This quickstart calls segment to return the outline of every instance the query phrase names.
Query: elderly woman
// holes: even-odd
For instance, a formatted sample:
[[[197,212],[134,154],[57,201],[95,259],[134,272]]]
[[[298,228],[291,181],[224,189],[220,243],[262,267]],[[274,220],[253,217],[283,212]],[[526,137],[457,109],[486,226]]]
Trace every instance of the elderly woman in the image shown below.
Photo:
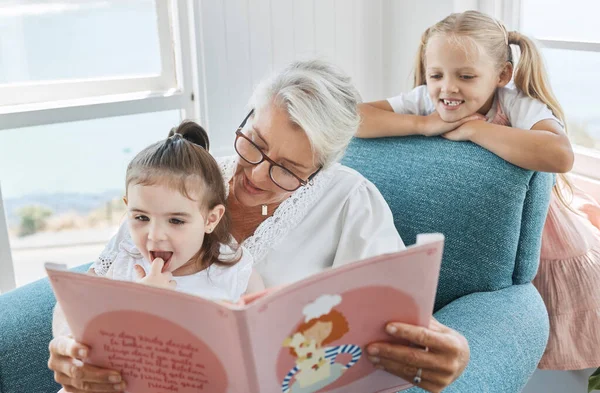
[[[294,282],[325,269],[369,257],[402,249],[404,245],[394,226],[391,211],[376,187],[357,172],[338,163],[361,121],[356,108],[360,98],[348,77],[330,65],[317,61],[295,62],[259,85],[250,100],[251,110],[236,132],[234,145],[237,156],[220,160],[225,181],[229,187],[228,207],[232,216],[232,232],[234,237],[251,252],[255,260],[255,267],[268,287]],[[413,346],[385,343],[373,343],[367,349],[371,361],[378,367],[412,382],[432,392],[439,392],[461,374],[469,360],[469,348],[465,339],[458,333],[432,319],[429,329],[391,322],[386,326],[390,338],[401,338],[430,350],[424,351]],[[50,344],[49,366],[55,373],[55,379],[70,392],[102,392],[123,389],[124,385],[118,372],[83,364],[80,359],[85,358],[91,349],[65,335],[57,334]],[[124,224],[92,267],[97,275],[104,275],[111,264],[120,242],[129,235]]]

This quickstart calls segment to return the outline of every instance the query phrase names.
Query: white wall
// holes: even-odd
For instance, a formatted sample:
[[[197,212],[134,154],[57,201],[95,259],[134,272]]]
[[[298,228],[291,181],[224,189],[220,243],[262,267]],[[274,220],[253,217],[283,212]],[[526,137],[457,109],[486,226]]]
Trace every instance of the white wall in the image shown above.
[[[452,12],[453,3],[428,0],[417,2],[405,0],[226,0],[222,1],[204,0],[201,4],[198,24],[202,27],[206,116],[201,122],[208,127],[216,155],[231,151],[232,134],[245,115],[246,105],[254,86],[269,73],[296,59],[319,57],[335,63],[340,66],[351,76],[365,101],[381,99],[410,88],[410,74],[421,32],[428,26]]]
[[[430,26],[453,12],[454,6],[453,1],[423,0],[419,1],[399,0],[386,0],[384,6],[383,26],[384,30],[384,52],[383,63],[384,72],[381,78],[383,85],[382,95],[386,98],[412,88],[412,71],[422,33]]]
[[[207,0],[201,2],[201,22],[204,45],[203,49],[206,109],[207,117],[203,122],[208,125],[214,145],[226,150],[230,148],[233,132],[245,115],[246,105],[254,87],[265,76],[296,59],[319,57],[341,65],[353,78],[363,94],[370,99],[380,97],[382,90],[382,8],[383,0],[232,0],[219,1]],[[219,154],[218,147],[214,153]]]

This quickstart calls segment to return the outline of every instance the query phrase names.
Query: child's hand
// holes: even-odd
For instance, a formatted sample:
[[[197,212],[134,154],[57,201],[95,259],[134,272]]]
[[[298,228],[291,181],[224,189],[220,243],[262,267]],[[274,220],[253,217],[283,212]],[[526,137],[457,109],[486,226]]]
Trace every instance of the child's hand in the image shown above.
[[[457,129],[466,123],[475,120],[485,120],[484,116],[476,113],[476,114],[466,117],[455,122],[447,122],[442,119],[437,111],[429,115],[423,117],[424,121],[423,125],[421,127],[421,134],[425,136],[435,136],[448,133],[449,132]]]
[[[478,124],[485,123],[485,120],[472,120],[465,123],[459,127],[454,130],[441,135],[443,137],[449,140],[456,141],[466,141],[470,140]]]
[[[167,271],[163,273],[162,269],[164,265],[164,260],[160,258],[156,258],[151,265],[151,271],[147,276],[144,270],[140,265],[134,265],[134,267],[138,281],[138,282],[143,284],[162,288],[175,289],[176,283],[173,279],[172,273]]]

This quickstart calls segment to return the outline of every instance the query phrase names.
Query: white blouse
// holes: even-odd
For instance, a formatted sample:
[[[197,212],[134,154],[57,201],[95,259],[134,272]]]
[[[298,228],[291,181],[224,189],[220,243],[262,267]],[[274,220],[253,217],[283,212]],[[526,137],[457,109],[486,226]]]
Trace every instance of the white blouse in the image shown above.
[[[254,258],[254,269],[261,275],[266,287],[270,287],[290,283],[327,269],[380,254],[395,252],[405,247],[394,225],[391,210],[376,187],[356,171],[339,163],[317,174],[310,185],[300,188],[278,206],[274,214],[261,223],[253,235],[241,243]],[[130,237],[127,226],[123,224],[116,235],[110,241],[93,266],[98,275],[104,275],[115,259],[119,243]],[[237,156],[219,159],[226,186],[233,176],[237,163]]]

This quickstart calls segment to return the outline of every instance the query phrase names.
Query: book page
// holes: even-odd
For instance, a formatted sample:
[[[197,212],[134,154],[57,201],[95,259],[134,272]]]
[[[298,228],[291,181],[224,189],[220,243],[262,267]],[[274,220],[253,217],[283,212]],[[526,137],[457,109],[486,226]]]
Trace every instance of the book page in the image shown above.
[[[49,271],[51,283],[76,340],[92,346],[88,363],[121,371],[126,382],[128,393],[165,393],[169,392],[190,393],[194,392],[231,393],[245,391],[247,384],[236,320],[232,310],[202,298],[169,290],[64,271]]]
[[[391,341],[384,329],[387,322],[395,321],[427,326],[432,313],[442,253],[443,237],[439,236],[401,252],[378,257],[325,272],[255,301],[247,312],[261,392],[301,393],[324,392],[338,393],[353,392],[395,392],[413,386],[402,379],[373,367],[364,351],[366,344],[377,341]]]

